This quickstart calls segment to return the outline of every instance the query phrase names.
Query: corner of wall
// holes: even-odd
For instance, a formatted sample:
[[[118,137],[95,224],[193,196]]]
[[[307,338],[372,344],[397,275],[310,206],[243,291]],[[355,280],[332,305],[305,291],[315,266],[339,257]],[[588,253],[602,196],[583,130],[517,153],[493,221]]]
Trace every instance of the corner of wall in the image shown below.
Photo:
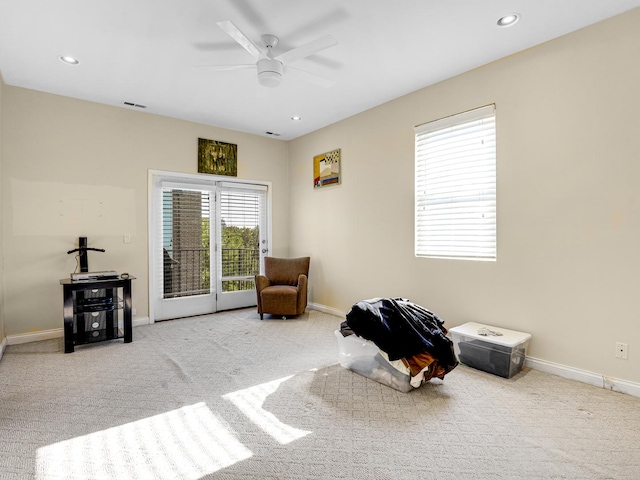
[[[4,120],[3,111],[3,99],[4,81],[1,70],[0,73],[0,359],[4,350],[5,340],[4,317],[4,231],[4,217],[2,207],[5,203],[3,198],[3,179],[2,175],[3,157],[3,124]]]

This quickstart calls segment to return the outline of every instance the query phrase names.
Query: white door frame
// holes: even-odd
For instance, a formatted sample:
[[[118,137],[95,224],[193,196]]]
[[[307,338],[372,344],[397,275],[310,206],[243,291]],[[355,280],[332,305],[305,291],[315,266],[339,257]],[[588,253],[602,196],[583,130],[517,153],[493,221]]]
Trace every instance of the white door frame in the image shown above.
[[[259,185],[267,187],[266,209],[267,219],[267,245],[271,246],[272,232],[271,218],[272,200],[271,182],[249,180],[226,176],[206,174],[193,174],[153,170],[148,170],[148,241],[149,245],[148,254],[149,273],[148,277],[149,305],[149,315],[150,323],[155,323],[156,314],[155,310],[157,301],[162,295],[162,287],[158,280],[161,276],[156,267],[162,262],[157,262],[156,256],[161,250],[159,243],[161,239],[157,237],[157,220],[154,216],[155,211],[154,207],[160,200],[162,185],[166,183],[179,183],[186,186],[191,185],[196,189],[203,186],[215,189],[218,182]],[[212,286],[217,280],[217,273],[215,278],[211,279]],[[263,271],[263,264],[261,264],[261,271]]]

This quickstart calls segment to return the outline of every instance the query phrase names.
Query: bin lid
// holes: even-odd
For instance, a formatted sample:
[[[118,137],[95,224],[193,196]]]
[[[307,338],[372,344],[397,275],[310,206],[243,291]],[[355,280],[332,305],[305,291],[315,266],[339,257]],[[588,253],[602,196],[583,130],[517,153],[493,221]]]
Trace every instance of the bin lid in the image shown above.
[[[516,331],[487,325],[474,322],[470,322],[447,330],[452,334],[456,334],[463,335],[509,347],[513,347],[530,340],[531,334]],[[486,333],[484,336],[480,333]]]

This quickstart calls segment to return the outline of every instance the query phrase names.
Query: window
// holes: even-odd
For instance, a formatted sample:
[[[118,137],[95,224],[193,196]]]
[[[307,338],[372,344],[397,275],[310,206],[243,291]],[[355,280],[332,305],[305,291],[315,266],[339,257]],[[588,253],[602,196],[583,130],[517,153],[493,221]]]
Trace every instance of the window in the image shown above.
[[[416,165],[415,188],[415,255],[419,256],[481,260],[496,260],[496,150],[495,105],[490,105],[415,127],[415,151]]]
[[[210,197],[209,192],[179,188],[163,188],[162,193],[162,226],[163,248],[163,298],[171,298],[206,294],[210,293],[210,244],[209,239]]]
[[[250,291],[255,294],[254,276],[261,273],[260,263],[261,237],[265,234],[259,230],[266,224],[265,211],[266,189],[262,190],[256,185],[243,189],[231,184],[221,188],[219,200],[220,208],[220,239],[221,255],[220,259],[221,279],[222,292]]]

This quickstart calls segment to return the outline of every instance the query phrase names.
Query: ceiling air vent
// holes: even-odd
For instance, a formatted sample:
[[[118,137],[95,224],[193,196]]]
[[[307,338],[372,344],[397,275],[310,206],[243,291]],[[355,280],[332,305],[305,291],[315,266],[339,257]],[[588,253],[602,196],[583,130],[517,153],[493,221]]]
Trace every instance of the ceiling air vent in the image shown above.
[[[280,134],[279,133],[269,132],[271,131],[266,131],[265,134],[271,136],[280,136]]]
[[[124,104],[125,105],[140,108],[147,108],[147,106],[145,105],[137,104],[130,102],[125,101]]]

